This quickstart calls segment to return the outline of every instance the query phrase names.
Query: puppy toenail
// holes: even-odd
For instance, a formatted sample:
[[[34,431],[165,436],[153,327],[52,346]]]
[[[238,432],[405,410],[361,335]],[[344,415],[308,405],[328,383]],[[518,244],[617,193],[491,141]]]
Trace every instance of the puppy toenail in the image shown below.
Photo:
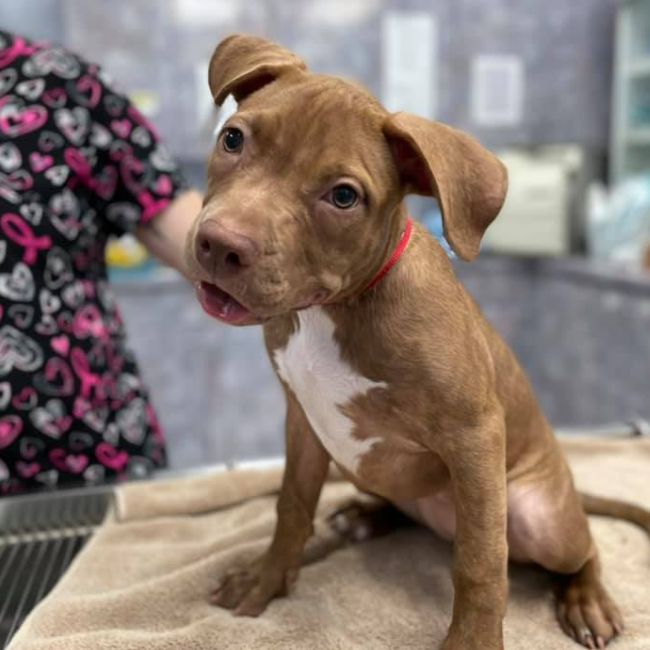
[[[366,524],[361,524],[356,527],[354,531],[353,536],[356,541],[362,541],[368,539],[370,536],[370,529]]]
[[[595,648],[593,637],[590,630],[587,628],[582,628],[580,631],[579,636],[583,643],[585,645],[591,649],[594,650]]]
[[[333,522],[335,526],[339,532],[347,532],[350,527],[350,523],[348,518],[345,514],[339,513],[334,518]]]

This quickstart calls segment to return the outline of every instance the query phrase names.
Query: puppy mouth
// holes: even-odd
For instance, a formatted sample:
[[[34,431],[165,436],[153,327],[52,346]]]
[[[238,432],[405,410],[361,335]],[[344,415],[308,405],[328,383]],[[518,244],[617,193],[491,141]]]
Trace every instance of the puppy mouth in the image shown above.
[[[290,308],[278,309],[276,314],[267,313],[265,316],[255,313],[223,289],[215,284],[203,280],[195,282],[196,295],[204,311],[210,316],[224,323],[237,326],[262,324],[277,315],[304,310],[316,305],[326,304],[328,293],[324,290],[317,291],[307,300],[301,302]]]
[[[224,323],[238,326],[260,324],[265,320],[257,316],[228,293],[215,285],[204,281],[196,283],[196,291],[197,297],[204,311],[210,316]]]

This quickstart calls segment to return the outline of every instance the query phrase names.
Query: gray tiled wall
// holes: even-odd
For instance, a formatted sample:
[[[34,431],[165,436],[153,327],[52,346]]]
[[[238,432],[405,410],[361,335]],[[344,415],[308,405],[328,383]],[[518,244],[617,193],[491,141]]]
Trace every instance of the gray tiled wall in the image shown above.
[[[650,275],[644,274],[632,275],[580,259],[568,260],[531,260],[497,257],[486,257],[473,264],[458,264],[458,273],[465,286],[476,296],[488,317],[511,344],[530,375],[546,413],[556,425],[590,426],[650,417]]]
[[[485,257],[472,264],[458,265],[459,276],[484,308],[485,313],[514,348],[531,377],[545,411],[555,425],[596,426],[650,415],[650,278],[631,278],[592,266],[583,261],[537,260]],[[176,467],[279,454],[283,447],[283,397],[270,368],[261,339],[261,328],[229,328],[204,316],[189,287],[179,281],[156,285],[117,286],[131,338],[169,438],[171,463]]]
[[[270,367],[263,344],[261,327],[237,328],[224,326],[207,317],[201,309],[190,286],[182,280],[168,282],[116,285],[132,346],[135,350],[144,376],[150,387],[152,398],[168,437],[171,464],[177,468],[239,459],[276,455],[282,450],[284,409],[282,394]]]
[[[475,133],[489,146],[575,141],[601,153],[608,139],[613,23],[616,0],[246,0],[207,0],[201,4],[216,6],[221,17],[216,23],[189,24],[182,20],[182,0],[0,0],[0,26],[21,30],[31,36],[54,38],[103,64],[126,90],[153,90],[160,94],[161,108],[155,120],[173,149],[182,159],[202,159],[210,145],[210,136],[197,125],[197,87],[206,84],[204,77],[196,75],[197,64],[206,63],[218,40],[232,31],[247,31],[274,38],[300,53],[315,70],[355,77],[379,94],[381,74],[381,15],[388,9],[425,10],[437,17],[439,38],[439,80],[436,92],[439,118]],[[525,72],[524,120],[520,125],[506,128],[478,128],[469,115],[470,67],[473,56],[481,54],[515,54],[523,59]]]

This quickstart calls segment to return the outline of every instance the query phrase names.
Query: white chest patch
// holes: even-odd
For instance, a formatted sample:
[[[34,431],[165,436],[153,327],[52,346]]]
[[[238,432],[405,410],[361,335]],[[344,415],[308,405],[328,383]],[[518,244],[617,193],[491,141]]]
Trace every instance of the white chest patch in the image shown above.
[[[341,356],[339,347],[334,337],[335,324],[320,307],[312,307],[299,313],[299,327],[291,336],[285,348],[276,350],[274,357],[280,375],[297,397],[312,427],[331,456],[340,464],[353,473],[357,470],[360,460],[382,438],[378,437],[359,439],[352,434],[356,423],[342,411],[353,399],[365,394],[373,388],[385,388],[387,383],[372,381],[356,372]]]

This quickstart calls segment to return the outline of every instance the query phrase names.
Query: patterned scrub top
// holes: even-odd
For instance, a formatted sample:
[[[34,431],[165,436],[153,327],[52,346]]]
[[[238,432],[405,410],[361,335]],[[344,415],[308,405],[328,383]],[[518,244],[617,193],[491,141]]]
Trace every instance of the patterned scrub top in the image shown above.
[[[178,169],[159,140],[151,124],[123,96],[112,89],[101,70],[62,48],[0,32],[0,496],[40,487],[96,483],[130,475],[140,475],[165,463],[164,441],[132,353],[126,348],[124,326],[107,280],[104,252],[109,235],[126,233],[156,217],[184,187]]]

